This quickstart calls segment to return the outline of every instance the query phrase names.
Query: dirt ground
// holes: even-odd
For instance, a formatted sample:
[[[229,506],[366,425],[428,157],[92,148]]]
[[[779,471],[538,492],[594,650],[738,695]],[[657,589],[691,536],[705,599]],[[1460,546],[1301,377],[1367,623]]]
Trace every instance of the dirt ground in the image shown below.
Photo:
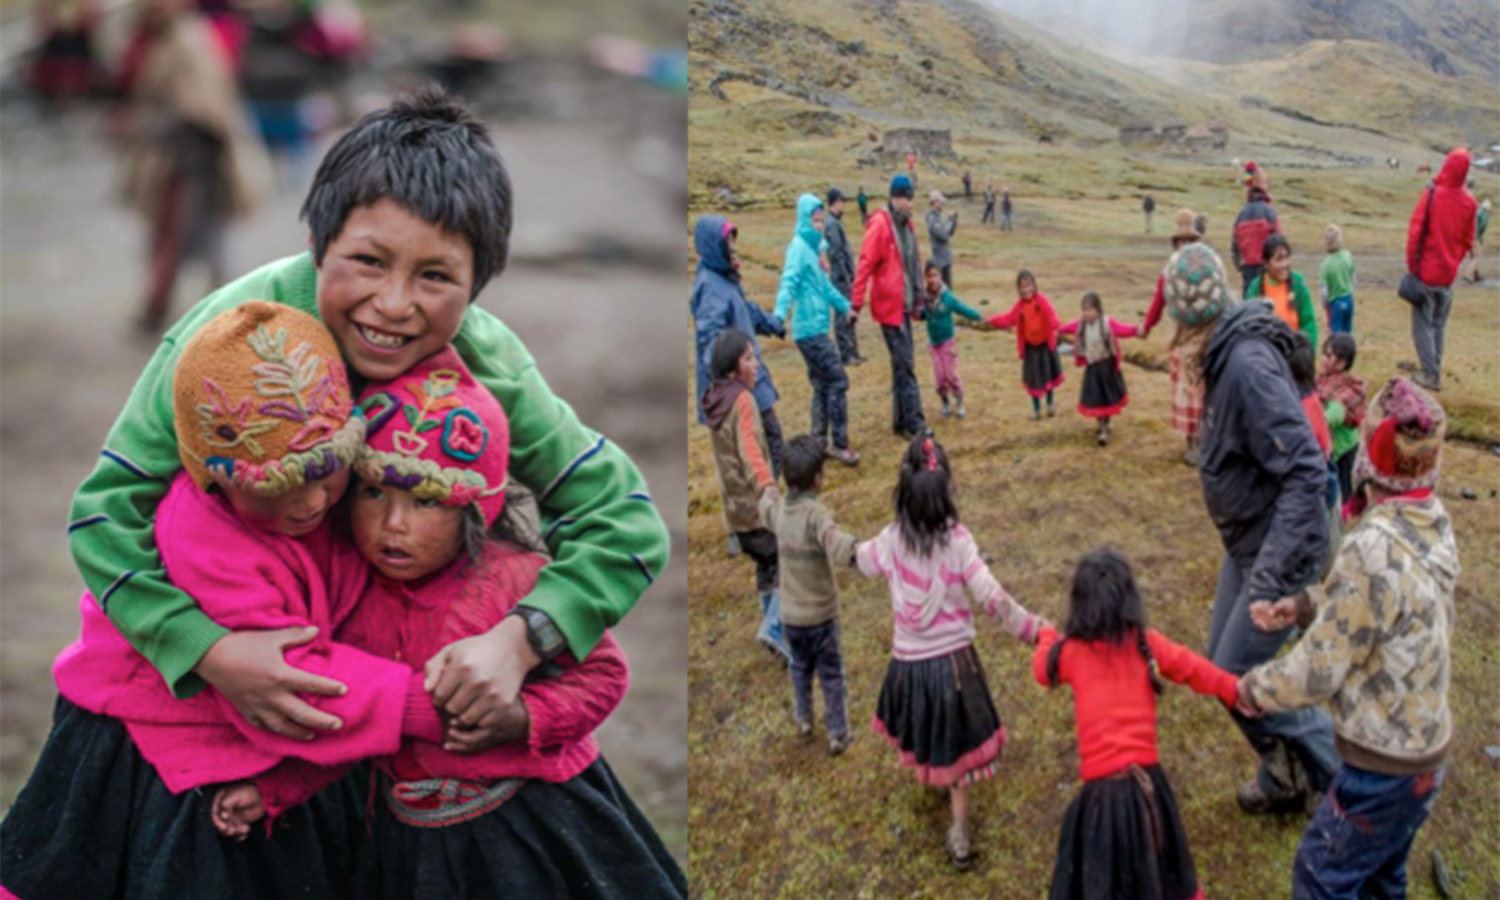
[[[973,873],[955,873],[942,850],[947,798],[916,783],[869,725],[890,653],[889,592],[882,583],[841,575],[840,616],[854,743],[847,755],[830,760],[822,740],[803,743],[794,735],[789,677],[752,639],[759,616],[750,562],[725,557],[722,508],[706,429],[689,428],[690,881],[694,897],[781,896],[1035,898],[1047,891],[1062,814],[1079,787],[1073,715],[1067,692],[1046,693],[1031,679],[1029,651],[988,620],[979,621],[977,646],[1010,738],[996,778],[971,792],[972,828],[980,859]],[[1146,341],[1125,342],[1130,402],[1106,449],[1095,446],[1093,426],[1075,411],[1081,377],[1066,355],[1057,418],[1031,422],[1013,332],[959,332],[960,368],[969,396],[967,421],[940,418],[924,331],[919,325],[915,355],[925,411],[953,462],[961,512],[999,579],[1025,606],[1058,621],[1064,616],[1073,564],[1093,547],[1108,542],[1131,558],[1155,628],[1196,651],[1204,647],[1222,546],[1204,509],[1197,473],[1181,462],[1181,440],[1168,426],[1167,322]],[[1098,290],[1108,315],[1140,323],[1167,252],[1173,211],[1182,203],[1210,211],[1210,243],[1222,252],[1241,195],[1230,169],[1147,159],[1092,161],[1064,149],[1049,159],[997,140],[965,148],[978,172],[999,170],[1019,192],[1014,233],[979,226],[980,202],[951,201],[960,212],[954,275],[957,296],[988,315],[1010,308],[1017,268],[1031,268],[1065,321],[1077,316],[1082,292]],[[1492,448],[1500,439],[1500,292],[1493,283],[1457,288],[1442,399],[1462,435],[1446,444],[1440,495],[1453,518],[1464,569],[1458,588],[1450,697],[1457,723],[1446,787],[1411,856],[1412,898],[1434,898],[1430,858],[1434,849],[1464,878],[1455,896],[1493,898],[1500,882],[1500,764],[1486,750],[1500,744],[1495,684],[1500,683],[1500,457]],[[1208,897],[1285,897],[1304,817],[1251,818],[1238,812],[1233,793],[1255,764],[1252,752],[1216,703],[1172,686],[1160,703],[1159,742]],[[1417,188],[1375,171],[1273,172],[1298,271],[1315,281],[1325,222],[1341,221],[1359,267],[1355,328],[1362,345],[1355,370],[1377,385],[1412,355],[1407,307],[1395,297],[1406,223]],[[850,370],[850,439],[864,457],[857,471],[829,464],[823,500],[844,529],[868,538],[891,521],[890,497],[904,444],[890,436],[889,366],[880,333],[865,317],[859,343],[869,363]],[[757,206],[728,213],[739,227],[748,297],[769,309],[794,219],[793,209]],[[809,145],[756,164],[792,198],[798,190],[822,190],[827,183],[884,193],[884,177],[838,159],[834,144]],[[777,410],[789,437],[807,429],[809,394],[803,361],[792,343],[762,338],[762,349],[781,397]],[[1138,202],[1121,184],[1158,184],[1155,236],[1144,236]],[[922,169],[919,199],[933,186],[960,197],[958,178]],[[856,248],[863,232],[852,202],[844,220]],[[1484,268],[1498,269],[1492,237]]]
[[[597,117],[586,123],[509,121],[494,132],[515,183],[516,208],[513,265],[479,300],[523,337],[552,386],[591,425],[625,448],[642,468],[673,534],[673,563],[616,632],[631,661],[633,681],[629,696],[599,734],[606,755],[676,855],[686,858],[686,688],[684,682],[686,613],[684,423],[681,418],[680,332],[659,325],[681,305],[680,198],[637,170],[618,149],[635,139],[624,108],[617,116]],[[55,690],[48,668],[57,651],[76,635],[76,600],[82,586],[68,554],[64,528],[71,493],[95,464],[101,443],[154,345],[136,338],[131,329],[142,283],[144,228],[111,200],[111,162],[91,116],[72,117],[44,127],[11,115],[0,144],[4,199],[0,228],[3,304],[0,308],[0,489],[4,499],[0,522],[0,618],[0,804],[9,805],[27,777],[49,728]],[[304,185],[293,178],[254,219],[238,225],[230,235],[231,268],[235,274],[306,247],[305,231],[296,219]],[[609,239],[671,263],[591,262],[568,248],[592,246]],[[179,312],[204,292],[206,275],[190,271],[177,293]]]

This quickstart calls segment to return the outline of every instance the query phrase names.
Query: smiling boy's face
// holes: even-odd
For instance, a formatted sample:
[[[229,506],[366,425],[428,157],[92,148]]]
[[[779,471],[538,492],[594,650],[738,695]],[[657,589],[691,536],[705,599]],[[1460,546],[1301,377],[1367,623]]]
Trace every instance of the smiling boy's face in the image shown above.
[[[322,320],[339,344],[348,365],[369,380],[390,380],[404,373],[421,360],[446,346],[457,334],[470,299],[473,275],[473,251],[464,236],[439,229],[390,199],[351,210],[339,235],[330,242],[318,270],[317,301]]]

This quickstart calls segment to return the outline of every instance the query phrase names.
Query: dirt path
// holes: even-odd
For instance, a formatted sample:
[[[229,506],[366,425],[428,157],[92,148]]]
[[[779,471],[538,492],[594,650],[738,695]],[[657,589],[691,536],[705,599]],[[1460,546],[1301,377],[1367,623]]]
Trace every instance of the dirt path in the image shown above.
[[[4,212],[0,220],[0,410],[0,557],[0,804],[8,805],[23,784],[48,731],[55,692],[48,668],[57,651],[75,636],[80,582],[69,556],[63,530],[71,494],[95,463],[100,445],[151,351],[130,329],[141,285],[143,228],[110,200],[111,163],[89,119],[67,120],[45,131],[11,120],[0,145]],[[585,126],[513,124],[495,132],[517,187],[515,266],[479,299],[521,334],[556,392],[572,403],[584,420],[624,447],[643,468],[674,535],[674,563],[617,632],[632,664],[632,692],[599,736],[613,765],[680,858],[686,853],[686,629],[684,423],[681,416],[680,331],[659,326],[681,307],[681,250],[672,268],[541,266],[559,249],[602,234],[639,246],[680,247],[680,214],[617,152],[619,132],[604,121]],[[295,219],[303,187],[295,184],[230,235],[230,263],[235,274],[305,247],[305,233]],[[179,284],[177,312],[204,292],[200,274]]]

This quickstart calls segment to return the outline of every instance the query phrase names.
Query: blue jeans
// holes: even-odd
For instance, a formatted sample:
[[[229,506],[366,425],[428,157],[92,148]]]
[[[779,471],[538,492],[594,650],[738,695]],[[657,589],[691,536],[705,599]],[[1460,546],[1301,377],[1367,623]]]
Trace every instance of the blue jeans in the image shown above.
[[[1330,333],[1352,333],[1354,302],[1352,295],[1345,295],[1329,301],[1328,308],[1329,325]]]
[[[811,434],[827,445],[831,434],[831,445],[837,449],[846,449],[848,445],[847,395],[849,380],[833,342],[825,333],[796,341],[796,345],[804,358],[812,391]]]
[[[1324,791],[1341,763],[1334,748],[1332,721],[1323,709],[1314,707],[1275,713],[1252,719],[1231,712],[1233,719],[1262,760],[1257,776],[1266,794],[1280,800],[1305,790]],[[1290,628],[1278,633],[1260,632],[1249,617],[1248,565],[1243,567],[1226,554],[1221,570],[1211,620],[1208,656],[1215,665],[1237,676],[1274,658],[1291,633]],[[1297,766],[1306,784],[1285,780],[1286,769]],[[1278,767],[1266,765],[1285,756],[1288,764]]]
[[[1341,767],[1303,835],[1295,858],[1292,900],[1403,900],[1407,895],[1407,859],[1416,833],[1429,816],[1444,778],[1444,769],[1416,776],[1395,776],[1370,772],[1346,764]]]
[[[838,620],[834,619],[822,624],[808,627],[782,625],[791,654],[790,669],[794,691],[796,719],[800,722],[812,720],[812,685],[815,673],[821,684],[824,698],[826,731],[830,738],[845,736],[850,732],[847,710],[845,681],[840,645],[840,632]]]

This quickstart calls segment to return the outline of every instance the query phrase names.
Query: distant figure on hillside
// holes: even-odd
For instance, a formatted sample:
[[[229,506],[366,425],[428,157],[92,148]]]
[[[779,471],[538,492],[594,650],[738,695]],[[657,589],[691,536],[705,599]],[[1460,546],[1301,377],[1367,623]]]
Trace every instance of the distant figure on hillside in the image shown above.
[[[1009,188],[1008,187],[1003,190],[1001,202],[1001,221],[1000,226],[1002,231],[1013,231],[1012,222],[1013,205]]]
[[[845,201],[843,192],[836,186],[828,191],[826,209],[828,215],[824,225],[824,239],[827,249],[826,253],[829,266],[829,278],[843,296],[850,298],[855,271],[854,255],[842,223]],[[864,361],[858,352],[857,334],[853,318],[846,312],[836,312],[835,331],[840,359],[844,366],[858,365]]]
[[[987,182],[983,194],[983,198],[984,206],[981,220],[981,224],[993,224],[995,221],[996,199],[996,194],[992,182]]]
[[[922,290],[922,279],[918,239],[911,215],[915,188],[906,174],[897,174],[891,181],[889,207],[873,212],[861,247],[851,299],[856,318],[868,295],[872,316],[880,325],[889,353],[892,372],[892,427],[895,434],[907,438],[929,433],[922,410],[921,399],[914,369],[911,319]]]
[[[1152,195],[1148,193],[1144,197],[1142,204],[1145,222],[1145,234],[1150,235],[1152,230],[1152,218],[1156,205]]]
[[[1251,161],[1246,163],[1247,200],[1234,222],[1231,243],[1233,260],[1241,275],[1243,295],[1247,297],[1250,285],[1264,273],[1263,245],[1268,237],[1283,231],[1269,192],[1268,177],[1263,169]]]
[[[930,196],[931,207],[926,217],[926,223],[932,250],[931,259],[938,266],[944,283],[950,288],[952,287],[952,258],[951,239],[956,231],[958,214],[955,210],[945,221],[943,215],[945,199],[940,191],[934,190]]]
[[[917,157],[914,152],[909,151],[906,155],[906,163],[908,174],[912,179],[914,186],[916,181],[916,169]]]
[[[1470,254],[1474,261],[1473,269],[1469,280],[1473,283],[1478,283],[1482,278],[1479,267],[1483,243],[1489,220],[1491,207],[1491,201],[1487,198],[1480,205],[1475,224],[1475,245],[1471,247]]]
[[[1330,333],[1352,333],[1354,302],[1353,292],[1356,280],[1354,260],[1351,253],[1343,245],[1342,229],[1336,224],[1329,224],[1325,229],[1324,235],[1326,255],[1320,267],[1319,276],[1320,291],[1326,308]]]
[[[868,197],[862,185],[861,184],[857,196],[857,202],[862,226],[868,223]]]
[[[962,181],[964,188],[964,195],[966,200],[972,199],[972,180],[969,171],[965,170],[963,174]]]
[[[1470,166],[1470,154],[1467,148],[1457,148],[1450,153],[1432,184],[1424,190],[1411,215],[1406,255],[1408,271],[1416,276],[1426,288],[1426,301],[1412,306],[1412,333],[1421,371],[1413,379],[1419,386],[1432,391],[1441,391],[1441,371],[1446,325],[1452,303],[1452,289],[1462,261],[1474,244],[1477,202],[1464,185]]]

